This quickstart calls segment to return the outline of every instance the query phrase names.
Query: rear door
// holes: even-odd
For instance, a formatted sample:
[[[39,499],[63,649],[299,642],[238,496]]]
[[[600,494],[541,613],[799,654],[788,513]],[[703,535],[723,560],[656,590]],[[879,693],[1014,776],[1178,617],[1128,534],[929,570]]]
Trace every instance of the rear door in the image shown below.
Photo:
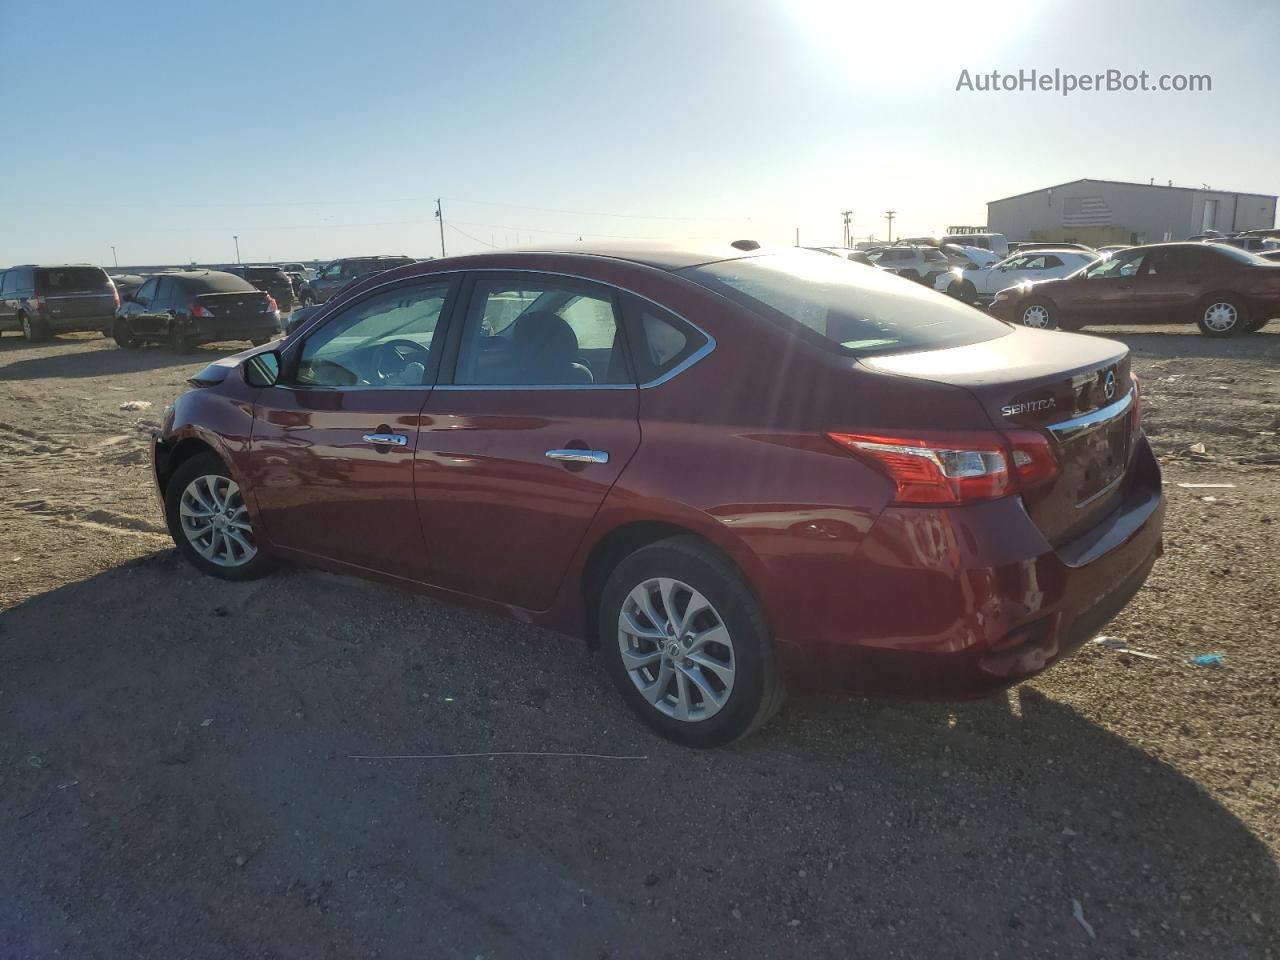
[[[113,316],[116,306],[116,292],[105,271],[98,267],[82,266],[41,268],[37,270],[37,285],[45,299],[50,320],[57,326],[90,325],[103,325]]]
[[[288,345],[283,356],[281,383],[260,391],[256,399],[250,460],[254,494],[268,536],[277,546],[413,580],[425,579],[425,545],[414,502],[414,462],[419,440],[420,415],[438,368],[437,341],[457,289],[457,276],[445,275],[419,279],[372,292],[340,309],[300,342]]]
[[[162,312],[158,312],[158,298],[159,278],[151,277],[134,293],[132,301],[127,304],[124,312],[130,325],[135,333],[162,337],[168,334],[168,318]]]
[[[418,507],[429,551],[428,581],[439,586],[528,609],[549,607],[570,561],[603,500],[639,445],[638,396],[622,332],[618,292],[595,283],[543,273],[485,273],[473,277],[466,313],[453,326],[446,373],[423,409],[416,479]]]

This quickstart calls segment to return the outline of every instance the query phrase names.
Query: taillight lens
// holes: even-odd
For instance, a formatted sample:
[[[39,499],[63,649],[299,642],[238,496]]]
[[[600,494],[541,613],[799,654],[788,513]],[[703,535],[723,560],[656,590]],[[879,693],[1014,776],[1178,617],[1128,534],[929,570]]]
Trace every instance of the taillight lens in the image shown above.
[[[41,310],[45,309],[47,303],[43,295],[36,295],[31,298],[31,302],[36,309]]]
[[[197,302],[193,302],[190,307],[190,312],[191,316],[199,318],[205,318],[212,317],[213,313],[208,308]]]
[[[118,289],[114,284],[111,284],[111,289],[115,303],[115,306],[118,307],[121,305],[121,300]]]
[[[269,294],[267,294],[266,301],[266,305],[263,312],[278,312],[278,305],[274,298]]]
[[[1058,465],[1047,439],[1034,431],[995,432],[991,431],[904,436],[869,434],[827,433],[829,439],[884,471],[895,484],[895,504],[955,504],[996,499],[1045,482],[1058,473]]]

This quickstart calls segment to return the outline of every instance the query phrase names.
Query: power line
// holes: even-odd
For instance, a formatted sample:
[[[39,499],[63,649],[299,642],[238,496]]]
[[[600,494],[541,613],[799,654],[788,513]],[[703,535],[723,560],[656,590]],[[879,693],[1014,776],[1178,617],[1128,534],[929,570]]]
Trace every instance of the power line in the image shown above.
[[[475,237],[459,228],[451,221],[446,224],[452,230],[464,237],[489,248],[496,248],[496,244],[484,241],[479,238]]]

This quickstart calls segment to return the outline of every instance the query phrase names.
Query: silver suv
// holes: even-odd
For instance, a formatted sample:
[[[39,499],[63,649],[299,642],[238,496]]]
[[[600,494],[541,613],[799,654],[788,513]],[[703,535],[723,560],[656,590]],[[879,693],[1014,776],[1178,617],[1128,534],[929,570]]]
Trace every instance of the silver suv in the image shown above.
[[[867,251],[867,257],[880,267],[903,277],[933,286],[938,276],[946,273],[952,269],[952,264],[948,257],[937,247],[921,245],[894,245]]]

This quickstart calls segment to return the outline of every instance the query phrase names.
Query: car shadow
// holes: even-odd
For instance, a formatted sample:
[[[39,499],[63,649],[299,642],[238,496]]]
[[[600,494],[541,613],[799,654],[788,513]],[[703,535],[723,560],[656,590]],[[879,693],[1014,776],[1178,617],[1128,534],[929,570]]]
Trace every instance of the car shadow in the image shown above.
[[[1280,883],[1270,851],[1228,810],[1172,767],[1033,689],[968,705],[890,704],[843,698],[798,700],[759,735],[730,749],[698,753],[658,740],[632,719],[578,642],[385,586],[290,569],[251,584],[205,579],[168,550],[36,597],[0,615],[0,728],[5,731],[0,794],[0,955],[25,955],[48,943],[70,955],[157,955],[180,939],[193,954],[359,956],[375,941],[383,956],[654,957],[694,952],[737,957],[1264,956],[1276,930]],[[500,750],[576,756],[486,756]]]
[[[92,378],[187,366],[198,369],[204,365],[247,348],[246,344],[218,344],[197,348],[188,354],[176,354],[163,347],[145,347],[135,350],[125,350],[113,347],[76,352],[49,353],[10,362],[0,366],[0,380],[27,380],[45,378]],[[48,347],[54,344],[27,344],[29,348]],[[0,359],[6,355],[0,347]],[[71,346],[74,341],[65,341]]]

